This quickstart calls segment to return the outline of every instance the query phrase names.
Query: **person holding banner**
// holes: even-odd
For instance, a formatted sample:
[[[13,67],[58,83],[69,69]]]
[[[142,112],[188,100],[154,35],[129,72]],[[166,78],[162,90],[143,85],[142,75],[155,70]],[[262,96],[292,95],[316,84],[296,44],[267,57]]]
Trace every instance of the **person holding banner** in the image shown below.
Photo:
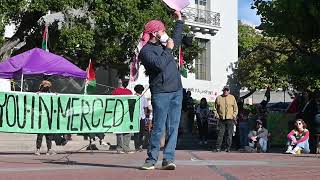
[[[36,145],[36,150],[35,155],[40,155],[40,150],[42,143],[43,136],[45,136],[46,140],[47,148],[47,155],[55,155],[56,153],[55,151],[51,149],[52,147],[52,138],[51,140],[52,135],[50,134],[37,134]],[[50,81],[46,80],[43,80],[40,85],[39,90],[38,92],[43,93],[50,93],[50,89],[52,85]]]
[[[174,11],[177,18],[176,24],[172,39],[167,35],[165,26],[160,20],[151,20],[144,26],[144,30],[142,38],[142,42],[143,46],[139,54],[139,58],[146,69],[146,73],[149,77],[149,81],[151,94],[151,99],[153,111],[153,128],[151,133],[150,144],[147,153],[148,157],[143,165],[140,169],[149,170],[156,168],[154,166],[158,159],[160,147],[160,140],[166,129],[167,139],[163,154],[162,169],[173,170],[177,167],[174,162],[175,158],[175,151],[180,120],[182,104],[182,86],[180,74],[174,57],[172,53],[174,47],[179,47],[181,43],[182,37],[183,25],[184,25],[180,11]]]
[[[116,134],[117,138],[117,148],[116,146],[117,151],[119,154],[130,153],[134,153],[134,152],[130,150],[129,143],[130,145],[131,134],[129,133],[122,133],[120,134]],[[120,86],[112,91],[112,95],[132,95],[132,92],[128,89],[127,88],[129,81],[128,79],[122,78],[121,80],[120,78],[119,84]]]

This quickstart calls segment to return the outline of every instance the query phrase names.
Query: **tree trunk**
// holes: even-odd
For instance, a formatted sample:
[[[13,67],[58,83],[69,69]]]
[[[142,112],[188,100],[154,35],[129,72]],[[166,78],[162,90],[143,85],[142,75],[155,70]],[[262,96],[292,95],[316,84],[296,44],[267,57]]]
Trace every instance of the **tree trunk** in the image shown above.
[[[0,57],[4,57],[2,56],[9,51],[10,51],[17,45],[25,39],[25,36],[28,36],[28,34],[32,28],[33,28],[37,25],[40,18],[45,15],[45,13],[38,11],[40,12],[24,12],[24,13],[18,28],[14,35],[4,43],[0,50]]]
[[[0,58],[1,56],[0,62],[8,58],[7,56],[9,55],[10,57],[11,53],[8,54],[9,50],[10,51],[16,46],[20,43],[20,39],[16,38],[12,38],[10,39],[4,43],[5,44],[1,47],[0,52]]]

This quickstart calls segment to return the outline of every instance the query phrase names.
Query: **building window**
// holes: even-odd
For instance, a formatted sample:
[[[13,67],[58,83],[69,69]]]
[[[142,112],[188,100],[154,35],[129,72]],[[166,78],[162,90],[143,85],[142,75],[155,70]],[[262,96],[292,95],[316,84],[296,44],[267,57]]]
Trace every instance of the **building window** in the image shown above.
[[[211,80],[210,67],[210,45],[209,40],[203,39],[199,39],[199,44],[202,49],[203,49],[198,58],[198,59],[195,60],[195,78],[201,80],[206,80],[210,81]]]
[[[207,4],[207,0],[195,0],[195,4],[203,6],[206,6]]]

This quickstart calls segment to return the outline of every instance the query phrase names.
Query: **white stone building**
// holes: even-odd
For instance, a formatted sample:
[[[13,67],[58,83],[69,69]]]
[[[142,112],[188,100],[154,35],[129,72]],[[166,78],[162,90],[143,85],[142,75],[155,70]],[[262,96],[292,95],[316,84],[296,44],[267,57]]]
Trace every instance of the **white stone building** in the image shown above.
[[[201,43],[205,48],[200,57],[194,61],[195,73],[189,73],[187,78],[182,78],[183,87],[191,91],[193,99],[201,99],[202,97],[206,97],[208,101],[214,101],[215,97],[221,94],[221,89],[227,84],[227,75],[232,72],[227,72],[227,69],[231,62],[237,61],[238,57],[238,11],[237,0],[190,0],[190,4],[186,9],[182,10],[183,14],[186,15],[186,25],[190,27],[196,38],[200,39]],[[136,84],[141,84],[148,88],[148,77],[144,77],[144,68],[142,67],[139,72],[139,76],[138,80],[130,85],[131,88]],[[150,97],[150,92],[145,95]]]

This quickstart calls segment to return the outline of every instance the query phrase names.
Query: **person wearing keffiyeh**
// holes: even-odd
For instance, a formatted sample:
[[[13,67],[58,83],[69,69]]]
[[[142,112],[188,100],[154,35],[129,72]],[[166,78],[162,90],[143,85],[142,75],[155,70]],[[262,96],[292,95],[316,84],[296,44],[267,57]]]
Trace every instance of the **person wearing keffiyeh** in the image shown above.
[[[167,35],[165,26],[160,20],[154,20],[150,21],[145,25],[143,35],[141,40],[142,48],[139,54],[139,58],[146,69],[146,73],[149,77],[149,83],[150,87],[153,112],[153,128],[151,134],[150,143],[147,155],[149,155],[141,169],[147,170],[154,169],[154,165],[157,163],[160,147],[160,140],[166,128],[167,141],[163,153],[162,169],[173,170],[177,167],[174,163],[175,157],[175,150],[177,139],[178,129],[180,121],[182,102],[182,86],[180,74],[174,57],[172,53],[174,47],[179,47],[181,43],[182,37],[183,25],[182,16],[180,12],[176,10],[175,14],[177,18],[175,29],[172,38]]]

